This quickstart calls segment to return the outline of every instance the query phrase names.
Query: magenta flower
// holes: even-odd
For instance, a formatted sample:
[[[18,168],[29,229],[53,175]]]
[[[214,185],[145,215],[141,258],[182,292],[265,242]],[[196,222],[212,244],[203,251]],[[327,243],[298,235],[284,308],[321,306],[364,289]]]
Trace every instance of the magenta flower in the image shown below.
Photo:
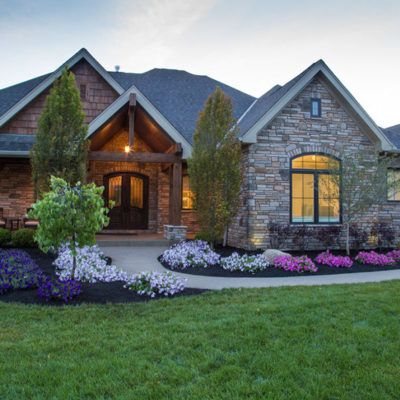
[[[356,257],[355,258],[356,261],[362,264],[368,264],[380,266],[384,266],[391,265],[395,263],[395,259],[388,255],[376,253],[375,251],[360,251]]]
[[[350,257],[346,256],[336,256],[332,254],[329,250],[326,251],[321,253],[316,257],[315,261],[319,264],[324,265],[335,268],[351,268],[353,264],[353,262]]]
[[[293,257],[289,255],[285,255],[283,256],[279,256],[275,258],[274,263],[275,267],[286,271],[305,272],[317,272],[318,270],[317,266],[313,262],[308,256]]]

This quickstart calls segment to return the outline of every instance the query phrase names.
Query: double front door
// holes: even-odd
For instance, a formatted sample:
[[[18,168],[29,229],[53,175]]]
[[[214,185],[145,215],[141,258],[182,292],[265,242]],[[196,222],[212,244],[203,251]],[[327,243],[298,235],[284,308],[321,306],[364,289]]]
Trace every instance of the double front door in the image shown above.
[[[135,173],[114,173],[104,177],[106,205],[112,200],[114,202],[114,206],[110,211],[109,215],[110,219],[110,223],[108,229],[148,229],[148,177]]]

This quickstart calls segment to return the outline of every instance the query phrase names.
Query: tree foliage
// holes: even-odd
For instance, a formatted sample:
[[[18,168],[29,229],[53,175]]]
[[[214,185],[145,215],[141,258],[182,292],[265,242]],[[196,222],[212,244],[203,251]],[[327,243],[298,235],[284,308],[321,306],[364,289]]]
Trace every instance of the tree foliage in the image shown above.
[[[341,162],[339,168],[330,170],[336,183],[337,190],[340,190],[340,196],[342,203],[342,221],[345,228],[346,236],[346,253],[350,254],[350,228],[351,224],[361,217],[362,214],[374,207],[378,210],[380,205],[386,201],[388,188],[399,188],[399,182],[388,182],[387,177],[387,172],[392,163],[391,157],[382,157],[377,154],[367,154],[363,152],[349,154],[345,153],[340,155]]]
[[[218,87],[207,101],[204,109],[200,114],[195,133],[192,157],[188,162],[191,187],[193,191],[196,208],[202,235],[208,238],[211,243],[224,238],[226,243],[226,235],[228,226],[237,212],[239,204],[239,196],[241,181],[241,169],[240,164],[241,152],[240,143],[237,138],[236,122],[233,116],[232,102],[230,98]]]
[[[108,210],[104,205],[104,201],[102,197],[104,187],[97,187],[94,183],[83,185],[79,182],[73,187],[63,179],[55,177],[51,177],[51,191],[44,194],[43,198],[35,203],[29,214],[30,218],[39,219],[39,224],[35,236],[40,248],[46,252],[52,248],[58,248],[62,245],[68,245],[73,255],[73,270],[71,278],[74,279],[74,274],[76,266],[76,261],[77,247],[89,246],[95,244],[95,234],[108,224],[109,220],[108,215]]]
[[[86,140],[87,128],[84,122],[85,117],[80,99],[80,94],[76,85],[74,75],[65,68],[60,78],[54,84],[47,98],[41,115],[38,122],[38,128],[35,145],[32,150],[31,158],[33,179],[36,196],[40,196],[49,190],[50,176],[57,176],[72,184],[85,181],[87,152],[88,145]]]

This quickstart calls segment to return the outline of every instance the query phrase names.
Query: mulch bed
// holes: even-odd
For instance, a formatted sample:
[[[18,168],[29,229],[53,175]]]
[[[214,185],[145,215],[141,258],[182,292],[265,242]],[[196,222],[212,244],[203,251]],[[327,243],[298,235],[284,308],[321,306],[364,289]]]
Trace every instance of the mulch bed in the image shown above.
[[[162,261],[160,256],[157,260],[167,269],[176,272],[193,275],[212,276],[217,277],[271,277],[269,278],[278,277],[307,276],[308,275],[328,275],[378,271],[393,270],[400,269],[400,265],[388,266],[383,267],[374,265],[360,264],[355,262],[351,268],[333,268],[315,263],[318,267],[318,272],[307,272],[301,273],[283,270],[272,267],[265,270],[254,273],[235,271],[230,271],[224,270],[220,265],[210,266],[208,268],[194,267],[181,270],[173,269],[166,263]],[[229,257],[234,251],[241,255],[246,254],[260,254],[264,250],[248,251],[226,246],[228,247],[218,247],[214,250],[223,257]],[[309,251],[301,252],[297,251],[289,253],[294,256],[306,255],[314,261],[315,257],[324,250],[319,251]],[[345,251],[333,251],[332,253],[336,255],[345,255]],[[351,254],[353,260],[357,252]],[[385,249],[384,254],[392,249]]]
[[[141,296],[127,289],[123,288],[123,282],[116,282],[104,283],[100,282],[91,284],[87,283],[82,283],[82,292],[79,297],[69,302],[68,305],[77,305],[87,303],[95,303],[99,304],[116,303],[145,302],[162,298],[166,298],[166,296],[157,296],[153,298],[146,296]],[[17,302],[27,304],[36,304],[61,306],[65,304],[59,300],[54,300],[46,302],[37,296],[37,289],[18,290],[10,291],[4,294],[0,295],[0,301],[7,302]],[[46,275],[55,276],[55,270],[53,264],[55,257],[49,254],[45,254],[37,249],[21,249],[27,252],[43,271]],[[172,297],[189,296],[199,294],[207,290],[187,288],[182,292]]]

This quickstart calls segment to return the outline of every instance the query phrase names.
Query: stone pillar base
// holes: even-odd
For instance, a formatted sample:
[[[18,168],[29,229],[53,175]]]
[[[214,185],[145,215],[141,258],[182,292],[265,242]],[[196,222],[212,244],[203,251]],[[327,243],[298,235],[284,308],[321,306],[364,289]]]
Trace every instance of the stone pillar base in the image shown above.
[[[178,242],[186,240],[187,234],[187,226],[186,226],[165,225],[164,226],[164,238],[170,241],[173,241]]]

